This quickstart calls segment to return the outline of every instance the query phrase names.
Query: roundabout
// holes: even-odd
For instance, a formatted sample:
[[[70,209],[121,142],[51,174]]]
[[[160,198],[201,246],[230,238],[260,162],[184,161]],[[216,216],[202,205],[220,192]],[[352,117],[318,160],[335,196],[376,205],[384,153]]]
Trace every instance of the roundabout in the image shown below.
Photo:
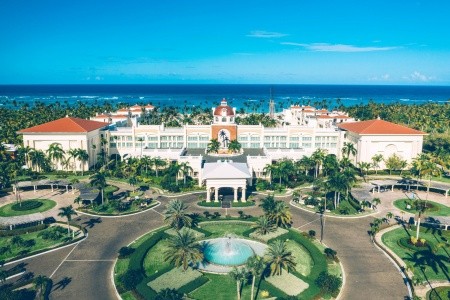
[[[18,203],[13,203],[7,204],[1,207],[0,208],[0,217],[9,217],[25,215],[44,212],[50,210],[58,204],[54,201],[49,199],[31,199],[29,200],[22,201]]]

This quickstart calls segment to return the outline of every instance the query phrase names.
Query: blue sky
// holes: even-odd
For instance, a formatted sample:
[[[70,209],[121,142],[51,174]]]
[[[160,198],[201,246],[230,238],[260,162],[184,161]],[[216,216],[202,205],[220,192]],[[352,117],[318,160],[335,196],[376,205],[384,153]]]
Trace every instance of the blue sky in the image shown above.
[[[262,83],[335,84],[407,84],[450,85],[450,27],[448,23],[449,1],[411,1],[407,0],[375,1],[265,1],[210,1],[195,0],[141,1],[62,1],[1,0],[0,5],[0,84],[55,83]]]

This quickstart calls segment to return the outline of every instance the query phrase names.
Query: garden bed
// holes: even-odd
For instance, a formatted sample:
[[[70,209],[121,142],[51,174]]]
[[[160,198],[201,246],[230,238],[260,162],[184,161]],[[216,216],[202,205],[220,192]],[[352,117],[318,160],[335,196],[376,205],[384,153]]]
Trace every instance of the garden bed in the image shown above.
[[[427,208],[424,213],[428,216],[449,216],[450,214],[450,207],[444,205],[436,202],[430,201],[426,201],[427,203]],[[399,199],[394,201],[394,206],[403,211],[408,212],[413,214],[417,213],[417,211],[414,207],[414,201],[413,201],[409,199]],[[411,209],[407,209],[407,205],[410,205]],[[425,201],[420,201],[425,205]]]
[[[49,210],[56,206],[57,203],[55,201],[48,199],[31,199],[22,201],[21,205],[18,203],[11,203],[0,207],[0,217],[8,217],[26,215],[36,213],[44,212]]]

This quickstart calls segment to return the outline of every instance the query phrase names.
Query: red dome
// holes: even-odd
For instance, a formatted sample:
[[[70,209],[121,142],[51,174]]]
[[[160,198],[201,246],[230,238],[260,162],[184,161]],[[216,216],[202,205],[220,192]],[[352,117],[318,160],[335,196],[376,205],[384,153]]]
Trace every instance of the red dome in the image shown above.
[[[216,107],[214,111],[214,116],[234,116],[235,114],[233,108],[227,105],[227,102],[224,98],[221,102],[221,105]]]

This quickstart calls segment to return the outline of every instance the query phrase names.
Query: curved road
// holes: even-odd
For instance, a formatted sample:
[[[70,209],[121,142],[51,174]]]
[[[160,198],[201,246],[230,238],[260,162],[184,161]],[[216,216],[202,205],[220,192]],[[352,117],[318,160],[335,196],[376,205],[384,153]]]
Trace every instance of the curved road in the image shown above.
[[[160,206],[137,215],[118,218],[100,218],[81,215],[76,219],[77,223],[87,227],[89,237],[75,245],[23,261],[26,265],[27,272],[33,272],[37,274],[43,274],[52,278],[54,283],[51,299],[62,299],[66,300],[75,299],[117,299],[111,276],[118,250],[145,233],[162,225],[162,212],[169,199],[162,197]],[[355,219],[326,218],[324,243],[336,250],[345,270],[346,281],[341,299],[402,299],[409,294],[400,273],[382,252],[375,247],[367,233],[372,217]],[[312,229],[319,233],[320,227],[318,215],[291,207],[294,222],[292,226],[305,231]],[[190,210],[201,213],[207,209],[195,206],[198,196],[178,197],[190,204]],[[257,208],[237,209],[229,209],[230,214],[237,215],[237,211],[244,210],[247,214],[260,215],[261,211]],[[220,214],[225,214],[224,209],[219,209]]]

